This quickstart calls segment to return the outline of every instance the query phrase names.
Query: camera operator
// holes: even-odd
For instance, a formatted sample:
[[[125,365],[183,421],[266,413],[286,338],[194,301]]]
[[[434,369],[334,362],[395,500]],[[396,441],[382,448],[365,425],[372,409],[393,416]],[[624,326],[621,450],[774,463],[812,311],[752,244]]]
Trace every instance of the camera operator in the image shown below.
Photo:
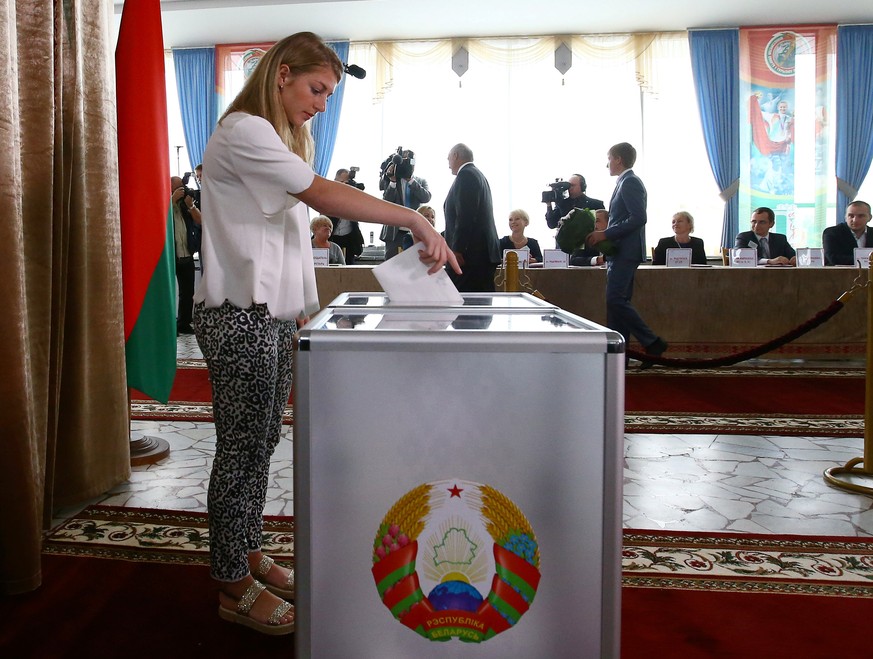
[[[431,200],[431,196],[426,180],[413,175],[415,162],[413,151],[398,147],[397,151],[389,156],[381,165],[380,190],[383,191],[383,199],[396,204],[408,207],[414,210]],[[397,255],[402,246],[406,229],[387,225],[381,230],[380,239],[385,242],[385,261]]]
[[[330,240],[338,245],[344,251],[345,265],[353,265],[363,251],[364,245],[364,240],[357,221],[352,221],[333,217],[329,217],[333,226]],[[343,168],[336,171],[335,181],[342,182],[362,190],[364,189],[364,184],[355,181],[355,174],[359,168],[354,167],[350,170]]]
[[[200,251],[201,239],[201,214],[188,190],[180,177],[171,177],[173,220],[176,272],[179,289],[179,296],[177,318],[177,334],[194,334],[191,326],[195,278],[194,254]]]
[[[587,187],[584,177],[580,174],[574,174],[569,177],[568,196],[555,201],[554,206],[552,200],[547,201],[547,210],[545,216],[548,227],[552,229],[557,228],[560,219],[566,215],[574,208],[595,210],[605,208],[601,200],[590,198],[585,194]]]

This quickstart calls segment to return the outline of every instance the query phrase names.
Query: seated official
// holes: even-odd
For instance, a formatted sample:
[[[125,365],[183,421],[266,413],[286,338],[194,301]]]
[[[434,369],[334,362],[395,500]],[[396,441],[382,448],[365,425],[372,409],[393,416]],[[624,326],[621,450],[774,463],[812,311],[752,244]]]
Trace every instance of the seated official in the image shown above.
[[[420,214],[427,219],[431,226],[435,227],[435,222],[436,214],[434,209],[430,205],[422,204],[415,210]],[[403,238],[401,244],[401,249],[405,251],[414,245],[414,240],[411,233],[407,232]]]
[[[341,248],[335,243],[328,240],[333,229],[333,224],[328,216],[319,215],[311,220],[310,227],[313,236],[312,243],[313,248],[329,249],[329,264],[345,265],[345,259]]]
[[[849,204],[846,209],[845,222],[840,222],[835,226],[826,228],[823,232],[822,237],[825,265],[854,265],[854,249],[859,248],[873,247],[873,231],[866,226],[871,218],[871,207],[867,202],[856,200]]]
[[[690,236],[694,229],[694,220],[690,213],[682,210],[673,215],[672,222],[672,229],[675,234],[671,237],[662,238],[654,250],[653,265],[666,265],[667,248],[680,248],[692,250],[691,263],[705,265],[707,260],[702,239]]]
[[[758,258],[758,264],[765,265],[796,265],[796,253],[794,249],[789,243],[785,235],[771,232],[770,230],[775,224],[775,214],[773,210],[767,207],[759,207],[752,212],[751,219],[751,231],[742,232],[737,235],[735,242],[735,248],[745,248],[750,247],[757,248]]]
[[[588,246],[587,243],[580,248],[574,250],[571,254],[569,260],[569,265],[574,266],[600,266],[604,264],[604,255],[594,246]],[[609,216],[607,210],[603,209],[598,209],[594,211],[595,219],[594,229],[597,231],[603,231],[607,228]]]
[[[504,250],[511,249],[522,249],[526,248],[530,250],[529,263],[541,263],[543,260],[542,252],[537,240],[524,236],[525,229],[529,224],[529,216],[527,212],[521,209],[516,209],[510,212],[508,222],[512,234],[502,237],[499,242],[499,248],[502,254]]]

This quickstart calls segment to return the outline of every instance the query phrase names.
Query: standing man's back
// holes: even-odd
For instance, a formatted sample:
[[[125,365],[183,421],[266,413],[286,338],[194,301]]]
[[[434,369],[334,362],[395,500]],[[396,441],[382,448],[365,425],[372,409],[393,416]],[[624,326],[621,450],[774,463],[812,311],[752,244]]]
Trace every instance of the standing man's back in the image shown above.
[[[445,237],[450,249],[455,253],[463,272],[459,276],[451,270],[446,270],[460,292],[493,292],[496,269],[501,260],[498,237],[494,221],[491,191],[487,179],[473,163],[473,153],[465,144],[457,144],[450,151],[448,157],[449,167],[456,178],[445,200],[444,211],[446,226]]]

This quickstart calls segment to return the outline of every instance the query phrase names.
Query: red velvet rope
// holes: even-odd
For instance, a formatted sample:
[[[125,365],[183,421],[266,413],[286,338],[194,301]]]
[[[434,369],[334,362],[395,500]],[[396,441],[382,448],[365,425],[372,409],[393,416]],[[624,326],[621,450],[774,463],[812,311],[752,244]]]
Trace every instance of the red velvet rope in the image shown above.
[[[753,348],[741,352],[726,356],[703,359],[691,359],[658,357],[634,350],[627,350],[627,355],[640,361],[665,366],[678,368],[699,369],[733,365],[746,360],[755,358],[790,342],[803,335],[827,321],[843,308],[844,302],[836,300],[825,309],[800,325],[779,337]]]

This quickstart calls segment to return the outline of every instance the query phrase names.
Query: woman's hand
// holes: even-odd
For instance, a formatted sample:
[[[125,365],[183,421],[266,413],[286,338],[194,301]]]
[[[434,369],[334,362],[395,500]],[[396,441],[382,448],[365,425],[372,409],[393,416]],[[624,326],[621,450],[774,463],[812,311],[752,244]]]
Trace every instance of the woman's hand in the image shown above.
[[[408,227],[412,233],[415,241],[423,243],[423,248],[420,252],[420,258],[423,262],[432,264],[428,271],[431,274],[437,273],[447,262],[457,274],[461,274],[461,269],[455,255],[449,248],[445,240],[425,218],[416,212],[417,220]]]

